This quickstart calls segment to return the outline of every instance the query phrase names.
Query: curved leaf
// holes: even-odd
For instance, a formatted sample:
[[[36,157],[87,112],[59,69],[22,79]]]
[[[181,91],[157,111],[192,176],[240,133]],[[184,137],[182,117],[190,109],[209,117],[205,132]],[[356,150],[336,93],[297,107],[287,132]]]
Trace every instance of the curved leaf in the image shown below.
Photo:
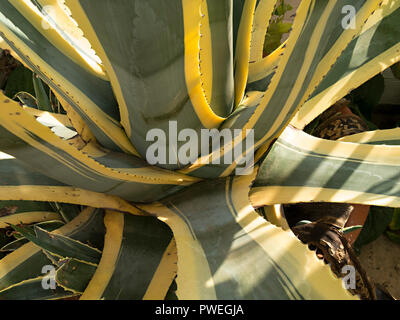
[[[179,299],[345,299],[352,298],[328,267],[290,232],[277,228],[258,215],[253,209],[247,196],[255,173],[239,178],[229,178],[199,183],[178,194],[168,198],[157,204],[140,206],[143,210],[156,215],[170,226],[176,240],[178,256],[177,295]]]
[[[201,5],[201,12],[203,15],[200,25],[200,32],[201,36],[199,44],[200,48],[200,61],[201,79],[207,101],[216,114],[224,118],[229,115],[233,106],[234,83],[233,74],[232,21],[232,8],[233,4],[231,0],[216,1],[210,0],[204,0]]]
[[[398,53],[400,49],[400,33],[397,27],[400,16],[400,2],[391,0],[386,0],[381,2],[380,7],[376,9],[358,35],[349,43],[332,68],[321,83],[316,88],[306,103],[300,109],[291,122],[291,124],[301,129],[329,107],[349,93],[353,89],[358,87],[371,78],[389,67],[400,59]]]
[[[61,219],[61,217],[58,213],[54,212],[36,211],[34,212],[28,212],[13,214],[5,216],[0,217],[0,228],[7,228],[11,224],[30,224],[34,223],[47,221]]]
[[[103,255],[96,271],[86,290],[82,295],[82,299],[163,299],[167,292],[176,274],[176,252],[171,244],[171,233],[167,226],[153,217],[137,217],[114,212],[106,212],[105,223],[107,230]]]
[[[43,289],[43,282],[48,281],[43,276],[23,281],[0,291],[0,300],[52,300],[70,297],[76,295],[73,293],[65,290],[59,286],[54,289]]]
[[[76,24],[68,13],[68,11],[63,1],[53,0],[31,0],[34,5],[39,9],[49,26],[49,28],[54,28],[62,37],[65,41],[72,46],[83,59],[80,65],[84,68],[88,68],[90,65],[90,71],[95,73],[99,77],[105,80],[109,80],[103,69],[101,60],[97,57],[88,40],[84,37],[83,33]],[[67,44],[61,42],[61,47],[63,48],[67,48],[66,52],[71,52]],[[46,25],[45,21],[41,22]]]
[[[226,120],[220,129],[227,128],[231,130],[238,129],[242,131],[242,135],[238,136],[224,145],[224,152],[216,151],[198,160],[186,170],[193,176],[215,177],[216,171],[220,177],[229,175],[244,158],[248,154],[256,151],[263,155],[272,142],[279,135],[295,113],[306,100],[325,75],[341,53],[343,49],[360,30],[367,19],[380,4],[375,1],[355,1],[353,5],[357,12],[355,29],[343,29],[340,23],[343,14],[341,12],[346,0],[322,2],[313,0],[301,2],[289,37],[282,57],[268,88],[264,93],[258,105],[249,108],[245,108],[239,113],[231,115],[232,119]],[[210,165],[211,161],[204,161],[204,159],[221,158],[234,147],[242,144],[247,136],[247,130],[254,130],[254,143],[246,147],[244,152],[235,157],[235,161],[231,164],[215,166]]]
[[[250,51],[250,63],[254,63],[259,61],[263,59],[263,51],[265,38],[267,31],[275,6],[278,1],[276,0],[261,0],[257,1],[257,5],[254,14],[254,20],[252,30],[251,42]]]
[[[18,249],[12,252],[0,260],[0,289],[4,289],[10,286],[29,279],[35,278],[42,275],[42,267],[51,263],[51,262],[39,247],[38,247],[31,242],[24,245]],[[53,231],[54,234],[61,234],[82,242],[91,241],[91,245],[101,249],[103,245],[104,238],[104,227],[102,224],[103,215],[101,210],[95,209],[88,207],[76,218],[56,231]]]
[[[59,182],[37,172],[31,170],[17,159],[0,159],[0,175],[2,178],[0,181],[0,200],[7,200],[7,202],[0,201],[4,206],[14,206],[21,207],[22,212],[31,210],[44,211],[52,211],[51,207],[47,205],[29,204],[20,200],[35,201],[41,201],[62,202],[74,204],[85,205],[97,208],[109,208],[117,211],[126,212],[139,215],[144,215],[141,211],[126,201],[118,197],[67,186]]]
[[[250,61],[248,83],[246,89],[249,90],[266,91],[277,68],[282,55],[286,46],[286,40],[284,43],[267,56],[260,60],[256,62]]]
[[[42,229],[36,226],[32,229],[28,227],[21,227],[13,225],[12,227],[26,238],[44,250],[48,251],[54,255],[65,258],[73,258],[87,263],[96,264],[99,262],[101,255],[101,251],[78,241],[62,235],[53,234]]]
[[[93,276],[97,268],[98,267],[75,259],[68,259],[68,261],[66,262],[57,270],[55,279],[58,285],[65,289],[74,293],[82,293],[86,288],[89,282]]]
[[[157,199],[180,189],[181,186],[198,181],[198,179],[150,166],[144,161],[134,156],[111,152],[105,152],[93,143],[90,150],[79,150],[68,142],[58,137],[48,128],[40,124],[31,116],[25,113],[18,103],[7,99],[0,102],[0,149],[24,161],[30,166],[48,176],[69,185],[94,191],[107,193],[121,196],[128,200],[140,202]]]
[[[379,145],[400,145],[400,128],[393,128],[395,129],[377,130],[364,132],[344,137],[339,139],[339,141],[346,142],[350,142],[366,144]]]
[[[173,0],[163,3],[153,0],[144,2],[127,0],[116,2],[94,0],[88,1],[67,1],[66,2],[72,14],[102,60],[109,76],[120,107],[121,123],[140,155],[144,157],[151,142],[145,139],[149,130],[157,128],[168,134],[170,121],[177,121],[179,131],[186,128],[191,128],[198,131],[202,128],[214,128],[224,120],[213,111],[207,100],[201,83],[200,58],[200,43],[201,6],[202,0]],[[165,167],[176,170],[180,166],[170,161],[171,165]],[[166,139],[168,149],[170,141]]]
[[[8,1],[2,3],[0,7],[0,34],[26,64],[32,70],[56,92],[69,102],[85,121],[102,145],[113,150],[122,150],[132,153],[136,153],[118,122],[119,118],[118,108],[109,82],[103,80],[83,69],[57,48],[32,25],[30,21],[36,13],[28,9],[24,11],[26,17],[19,12]],[[23,3],[17,2],[22,6],[28,6],[27,1]]]
[[[250,50],[252,37],[252,33],[254,20],[254,13],[256,9],[257,0],[245,0],[243,5],[242,14],[240,21],[237,37],[235,50],[234,65],[235,94],[234,102],[235,107],[239,105],[244,95],[248,76],[248,72],[250,59]]]
[[[313,137],[289,126],[275,143],[263,162],[251,193],[252,204],[257,207],[264,205],[315,201],[340,202],[366,204],[382,206],[400,207],[400,188],[398,181],[400,174],[399,162],[400,152],[399,146],[379,145],[374,145],[326,140]]]
[[[19,248],[23,245],[30,241],[26,240],[28,239],[23,238],[15,240],[11,242],[10,242],[4,246],[0,249],[1,252],[5,252],[10,251],[10,252],[14,251]]]

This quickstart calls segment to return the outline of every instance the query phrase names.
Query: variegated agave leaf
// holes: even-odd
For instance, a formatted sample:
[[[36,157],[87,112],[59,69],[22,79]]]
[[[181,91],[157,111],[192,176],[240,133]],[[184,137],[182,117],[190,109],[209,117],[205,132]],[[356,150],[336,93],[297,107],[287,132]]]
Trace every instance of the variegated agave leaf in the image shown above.
[[[79,295],[83,299],[164,299],[176,276],[178,299],[354,299],[327,266],[296,238],[274,205],[310,201],[345,202],[399,207],[398,166],[400,133],[397,129],[361,133],[332,142],[312,137],[300,130],[350,91],[398,61],[400,37],[397,26],[400,12],[398,0],[353,0],[355,28],[342,28],[344,0],[304,0],[300,3],[289,39],[269,55],[263,58],[264,38],[277,1],[273,0],[5,0],[0,2],[0,36],[4,38],[2,47],[7,48],[39,77],[34,79],[36,97],[20,92],[12,99],[0,92],[0,184],[0,201],[51,202],[84,206],[78,216],[66,207],[55,210],[31,209],[0,218],[0,229],[23,223],[36,227],[16,226],[20,238],[1,247],[7,255],[0,260],[0,298],[22,299],[27,298],[52,299]],[[173,121],[178,132],[192,128],[199,136],[202,129],[236,130],[243,133],[202,154],[199,147],[190,164],[172,163],[149,164],[145,155],[152,142],[146,137],[151,128],[165,132],[165,147],[174,156],[186,142],[168,131]],[[52,293],[40,291],[43,265],[53,265],[57,290]],[[246,130],[254,130],[254,144],[248,145],[229,163],[211,163],[211,159],[222,159],[244,141]],[[235,177],[235,169],[248,151],[255,156],[255,166],[250,175]],[[50,108],[54,100],[67,112],[63,115]],[[41,80],[51,89],[50,101],[44,94]],[[263,208],[270,222],[259,216],[254,208]]]

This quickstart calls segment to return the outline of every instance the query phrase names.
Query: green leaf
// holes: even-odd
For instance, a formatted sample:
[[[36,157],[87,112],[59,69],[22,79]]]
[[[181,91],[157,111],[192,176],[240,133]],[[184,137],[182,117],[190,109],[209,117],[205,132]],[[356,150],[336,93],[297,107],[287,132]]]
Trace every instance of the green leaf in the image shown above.
[[[18,239],[8,243],[9,244],[4,245],[0,250],[0,251],[7,252],[7,251],[11,252],[16,250],[28,242],[30,241],[25,238],[24,237],[19,239]]]
[[[62,227],[65,223],[61,221],[57,220],[53,220],[51,221],[41,222],[33,225],[36,227],[38,227],[46,231],[51,232]]]
[[[14,229],[41,248],[46,250],[56,255],[66,258],[74,258],[83,261],[96,264],[100,261],[101,253],[99,250],[89,246],[76,240],[74,240],[65,236],[50,233],[36,226],[34,228],[26,227],[22,227],[11,225]]]
[[[67,290],[71,291],[75,293],[83,293],[90,281],[96,271],[97,267],[83,262],[75,259],[69,259],[56,271],[56,280],[57,284]]]
[[[36,12],[26,3],[19,2],[11,4],[7,1],[2,3],[0,10],[0,26],[3,38],[25,63],[33,70],[56,92],[63,97],[88,125],[98,141],[105,147],[115,150],[134,151],[119,122],[119,116],[118,107],[110,83],[94,74],[72,59],[69,54],[73,53],[78,56],[77,52],[70,48],[67,42],[63,40],[59,34],[55,33],[53,28],[44,29],[39,21],[38,29],[33,25],[39,18]],[[48,40],[48,31],[71,50],[65,52]],[[32,80],[32,73],[30,73],[31,90],[24,90],[34,95]],[[25,8],[25,12],[20,12],[13,5]],[[12,96],[22,89],[17,90],[11,90]]]
[[[395,208],[393,214],[392,219],[388,226],[390,230],[395,231],[396,231],[400,230],[400,210],[399,208]]]
[[[35,97],[28,93],[23,91],[16,93],[14,97],[13,98],[15,101],[16,99],[18,100],[23,104],[29,107],[37,109],[37,102]]]
[[[289,4],[285,4],[285,1],[283,0],[281,0],[279,4],[276,8],[274,12],[274,15],[280,16],[284,16],[286,12],[292,10],[292,6]]]
[[[43,277],[37,277],[39,278],[30,279],[16,284],[0,291],[0,300],[51,300],[64,298],[74,296],[75,294],[64,290],[62,287],[58,286],[54,289],[43,289],[43,282],[49,281]]]
[[[231,110],[233,86],[232,81],[232,40],[227,29],[231,22],[231,1],[206,1],[211,11],[208,16],[202,17],[200,8],[203,1],[199,0],[139,1],[124,0],[117,2],[90,0],[65,1],[74,16],[79,17],[80,26],[90,42],[94,44],[108,74],[118,102],[122,125],[139,154],[144,158],[148,147],[153,143],[145,139],[150,129],[158,128],[167,134],[167,148],[169,148],[169,122],[177,120],[178,130],[189,128],[199,131],[205,127],[215,128],[224,120],[215,113],[226,114]],[[216,99],[221,107],[215,112],[205,97],[201,82],[200,57],[201,53],[199,28],[203,18],[210,21],[212,47],[206,60],[216,59],[210,62],[213,70],[218,70],[218,74],[213,79],[212,86],[218,90],[211,90],[212,94],[211,100]],[[182,166],[171,161],[169,165],[159,164],[174,171]],[[198,37],[198,41],[188,41],[189,37]],[[184,144],[179,140],[178,147]]]
[[[0,203],[0,209],[4,215],[6,210],[12,210],[13,213],[18,213],[29,212],[40,211],[49,212],[53,211],[49,203],[40,201],[36,201],[2,200]],[[15,175],[19,175],[17,170],[13,170],[14,168],[11,162],[15,160],[11,160],[7,163],[4,163],[5,167],[9,168],[10,172],[14,172]],[[2,173],[1,177],[4,177],[3,172]],[[7,182],[10,184],[11,181]],[[36,176],[35,178],[40,178]],[[0,163],[1,165],[1,160]],[[0,171],[1,172],[1,168]]]
[[[286,231],[273,225],[256,213],[249,201],[248,193],[255,174],[197,183],[178,194],[164,199],[156,205],[140,205],[143,210],[157,216],[168,224],[173,231],[177,246],[178,260],[177,293],[178,299],[321,299],[325,298],[346,299],[352,297],[344,289],[340,280],[334,277],[328,266],[323,264],[309,248],[300,242],[290,231]],[[304,268],[309,268],[314,271],[307,273]],[[323,283],[317,279],[324,279]]]
[[[78,216],[82,209],[81,207],[82,206],[65,203],[51,203],[51,206],[54,207],[55,211],[59,213],[63,218],[65,222],[69,222],[77,216]]]
[[[85,300],[100,299],[112,300],[129,299],[163,299],[176,275],[176,249],[170,229],[163,223],[154,217],[143,217],[107,211],[104,222],[107,229],[103,255],[91,282],[81,298]]]
[[[32,76],[35,93],[38,109],[50,112],[53,112],[52,106],[49,100],[49,97],[48,86],[46,90],[41,79],[35,74],[32,75]]]
[[[28,279],[35,278],[43,275],[42,272],[43,265],[48,265],[52,262],[43,252],[38,246],[31,242],[24,245],[18,249],[10,253],[0,260],[0,290]],[[85,208],[78,217],[73,220],[56,231],[59,234],[65,235],[79,241],[88,243],[102,249],[104,238],[103,210],[89,208]]]
[[[395,145],[374,145],[352,142],[332,141],[311,136],[289,125],[272,147],[262,163],[252,191],[252,201],[255,206],[269,205],[273,204],[307,202],[313,201],[342,202],[396,207],[400,207],[400,187],[398,183],[399,164],[398,160],[400,148]]]
[[[0,275],[0,290],[1,290],[26,280],[37,277],[43,276],[42,271],[43,266],[50,264],[50,260],[39,250],[39,248],[30,243],[26,243],[17,249],[8,254],[0,260],[0,265],[2,269]]]
[[[280,46],[283,34],[288,33],[292,27],[292,23],[287,22],[283,22],[283,19],[286,12],[293,8],[289,5],[285,5],[284,1],[280,1],[279,5],[275,8],[274,15],[271,20],[265,37],[264,46],[264,56],[268,55]]]
[[[389,2],[384,2],[368,19],[366,24],[358,35],[350,42],[337,60],[306,102],[295,116],[291,123],[298,128],[302,129],[307,124],[332,105],[350,92],[386,69],[391,65],[398,55],[400,36],[400,31],[397,26],[400,18],[400,12],[399,3]]]
[[[7,232],[9,230],[4,229],[2,230],[0,230],[0,247],[3,247],[7,245],[11,240]],[[3,251],[1,248],[0,251]],[[2,258],[1,254],[0,257]]]
[[[399,62],[395,64],[394,63],[391,67],[391,70],[394,76],[398,79],[400,79],[400,62]]]
[[[400,244],[400,233],[397,231],[388,231],[390,230],[386,231],[386,234],[390,240],[399,244]]]
[[[46,250],[42,250],[42,251],[54,266],[60,267],[69,259],[67,259],[57,256]]]
[[[342,232],[344,233],[342,234],[347,234],[352,232],[363,228],[363,226],[361,225],[354,225],[356,226],[352,226],[344,228],[343,228]]]
[[[268,28],[271,24],[273,20],[273,14],[278,0],[258,0],[256,4],[256,8],[254,13],[253,22],[252,32],[251,37],[250,54],[249,73],[248,82],[254,82],[250,81],[252,77],[251,75],[254,64],[260,63],[264,60],[264,56],[263,51],[265,39],[267,32]]]
[[[198,181],[196,178],[150,166],[145,160],[131,155],[105,150],[95,143],[91,143],[87,151],[82,151],[71,143],[57,136],[48,128],[38,122],[15,101],[2,100],[0,92],[0,146],[2,151],[10,154],[23,161],[29,166],[42,173],[66,184],[76,187],[97,192],[108,193],[122,197],[127,200],[138,202],[145,201],[154,201],[180,189],[185,185]]]
[[[292,24],[290,23],[285,23],[279,22],[277,23],[272,23],[266,35],[264,45],[264,56],[267,56],[280,46],[282,41],[281,41],[283,34],[284,34],[290,31]]]
[[[35,92],[32,81],[32,77],[33,73],[28,69],[22,65],[19,65],[11,74],[8,79],[7,83],[4,90],[6,96],[13,99],[16,94],[22,91],[26,92],[34,96]]]

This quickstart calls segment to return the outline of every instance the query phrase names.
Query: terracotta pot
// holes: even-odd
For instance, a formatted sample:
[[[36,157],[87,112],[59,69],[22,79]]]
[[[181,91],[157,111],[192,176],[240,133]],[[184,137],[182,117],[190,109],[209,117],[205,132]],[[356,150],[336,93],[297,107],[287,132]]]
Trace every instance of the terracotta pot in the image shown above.
[[[350,215],[345,225],[345,227],[347,227],[359,225],[364,225],[365,222],[367,218],[370,208],[370,206],[366,205],[353,204],[354,209],[353,210]],[[353,245],[354,243],[361,231],[361,229],[359,229],[344,235],[347,240],[348,240],[349,244]]]

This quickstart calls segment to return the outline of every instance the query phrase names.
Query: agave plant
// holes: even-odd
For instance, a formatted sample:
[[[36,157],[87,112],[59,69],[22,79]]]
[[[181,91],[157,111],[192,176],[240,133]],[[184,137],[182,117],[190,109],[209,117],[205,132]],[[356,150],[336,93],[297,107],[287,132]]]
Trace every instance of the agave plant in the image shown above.
[[[298,9],[288,40],[268,56],[263,56],[264,38],[277,0],[5,0],[0,2],[0,35],[20,60],[49,86],[67,114],[41,111],[13,100],[0,93],[0,150],[4,153],[0,165],[0,201],[18,201],[17,210],[1,218],[2,229],[13,225],[21,241],[0,262],[0,297],[50,299],[78,295],[83,299],[164,299],[176,277],[176,296],[180,299],[354,299],[341,282],[322,261],[293,235],[274,205],[315,201],[342,202],[400,207],[399,168],[399,129],[366,132],[331,141],[316,138],[301,131],[306,125],[353,89],[400,60],[400,0],[303,0]],[[199,137],[203,129],[237,132],[231,139],[221,139],[220,147],[197,145],[197,154],[189,161],[172,161],[179,150],[186,150],[188,141],[174,136],[191,128]],[[155,144],[147,135],[153,128],[165,134],[158,152],[168,151],[168,161],[162,164],[149,161],[148,152]],[[43,284],[49,271],[54,266],[56,287],[48,291]],[[245,174],[237,174],[248,154],[254,158],[254,166],[246,168]],[[267,221],[254,211],[263,206],[270,212],[271,221]],[[232,161],[220,161],[239,145],[244,146],[241,152],[234,152]],[[76,216],[66,204],[80,205],[81,212]],[[64,137],[60,128],[74,130],[74,137]],[[46,206],[49,202],[58,204],[64,214]],[[251,134],[255,143],[243,144]]]

